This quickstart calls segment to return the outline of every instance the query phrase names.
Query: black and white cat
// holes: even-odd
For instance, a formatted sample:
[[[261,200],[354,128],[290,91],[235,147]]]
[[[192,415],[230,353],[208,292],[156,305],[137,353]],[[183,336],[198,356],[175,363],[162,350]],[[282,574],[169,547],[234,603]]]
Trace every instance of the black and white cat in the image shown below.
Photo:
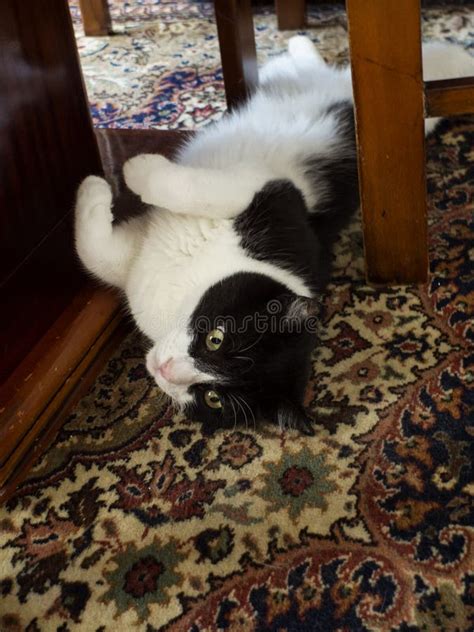
[[[159,386],[191,417],[220,426],[263,417],[311,431],[301,404],[310,369],[310,356],[315,344],[315,322],[319,313],[319,301],[328,277],[331,246],[338,233],[359,204],[350,70],[327,65],[307,37],[297,36],[289,40],[288,53],[272,60],[261,69],[259,89],[246,105],[198,133],[181,150],[173,163],[160,155],[139,155],[124,164],[125,183],[151,207],[146,214],[119,225],[112,225],[112,191],[105,180],[91,175],[79,186],[76,210],[76,248],[83,263],[98,279],[124,290],[137,325],[154,343],[147,356],[147,367]],[[443,44],[431,44],[424,48],[425,75],[429,78],[473,74],[474,59],[462,49]]]

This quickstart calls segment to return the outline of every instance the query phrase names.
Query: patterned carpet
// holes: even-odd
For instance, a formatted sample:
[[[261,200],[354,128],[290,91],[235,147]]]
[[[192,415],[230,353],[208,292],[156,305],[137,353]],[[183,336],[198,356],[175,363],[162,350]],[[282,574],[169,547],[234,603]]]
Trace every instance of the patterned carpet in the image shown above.
[[[208,433],[198,423],[175,416],[145,371],[141,338],[135,334],[126,339],[13,499],[0,510],[0,631],[75,632],[260,630],[325,631],[466,631],[472,629],[474,596],[472,440],[474,413],[474,286],[473,263],[474,119],[463,118],[444,123],[428,141],[428,174],[431,262],[431,281],[427,287],[375,288],[363,284],[360,228],[357,223],[343,235],[337,249],[334,279],[327,296],[323,345],[314,354],[314,370],[305,401],[319,421],[314,439],[266,426]],[[77,23],[79,44],[96,122],[103,126],[171,125],[182,127],[218,117],[224,104],[213,23],[206,4],[137,2],[111,4],[118,37],[84,41]],[[471,7],[427,10],[424,17],[425,35],[454,39],[474,47],[474,13]],[[345,18],[339,8],[322,8],[312,14],[312,35],[329,59],[344,59],[347,49]],[[256,18],[258,43],[263,55],[280,49],[288,34],[277,33],[273,14],[262,12]]]

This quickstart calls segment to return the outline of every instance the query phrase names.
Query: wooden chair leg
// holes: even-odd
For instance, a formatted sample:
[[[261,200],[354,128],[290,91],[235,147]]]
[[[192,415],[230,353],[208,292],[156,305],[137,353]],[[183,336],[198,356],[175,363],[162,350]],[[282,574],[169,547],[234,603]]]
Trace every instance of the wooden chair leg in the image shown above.
[[[215,0],[214,5],[222,63],[226,96],[228,108],[231,109],[244,101],[257,85],[258,81],[258,74],[252,13],[251,0]]]
[[[108,4],[108,0],[79,0],[85,34],[89,36],[101,36],[109,34],[112,30],[112,26],[109,8]]]
[[[275,0],[275,5],[277,17],[278,27],[281,30],[295,30],[304,28],[306,24],[306,0]]]
[[[420,19],[420,3],[412,0],[347,0],[347,5],[358,144],[360,184],[367,274],[368,280],[377,283],[399,282],[403,283],[426,281],[428,267],[423,102]]]

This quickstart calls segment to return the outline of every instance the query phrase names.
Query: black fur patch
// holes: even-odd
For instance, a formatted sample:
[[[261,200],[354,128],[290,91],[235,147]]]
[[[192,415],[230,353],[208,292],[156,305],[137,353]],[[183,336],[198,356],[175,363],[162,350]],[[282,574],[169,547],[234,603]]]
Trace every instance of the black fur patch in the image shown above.
[[[114,223],[118,225],[135,217],[145,214],[152,206],[143,202],[139,196],[126,187],[122,171],[109,177],[109,184],[111,185],[113,194],[113,209]]]
[[[321,279],[325,277],[320,255],[321,247],[317,235],[312,231],[307,207],[299,190],[289,180],[276,180],[270,182],[259,192],[254,197],[249,207],[235,219],[234,227],[241,237],[241,245],[253,258],[273,263],[298,275],[315,293],[322,287]]]
[[[323,200],[311,210],[311,226],[318,236],[326,252],[332,248],[333,244],[340,232],[349,221],[359,206],[359,191],[355,129],[353,105],[349,102],[338,102],[330,107],[326,112],[335,114],[338,126],[337,131],[338,150],[333,155],[317,156],[307,162],[307,175],[313,181],[315,189],[322,186],[327,193]]]

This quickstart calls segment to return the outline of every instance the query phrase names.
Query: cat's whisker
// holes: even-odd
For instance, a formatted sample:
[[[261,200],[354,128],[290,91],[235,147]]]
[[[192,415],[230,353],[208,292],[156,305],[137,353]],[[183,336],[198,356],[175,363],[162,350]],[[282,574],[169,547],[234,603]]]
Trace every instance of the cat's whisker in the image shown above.
[[[233,412],[234,416],[234,426],[232,432],[234,432],[236,428],[237,422],[237,414],[232,400],[233,400],[232,394],[231,396],[230,394],[229,400],[232,407]]]
[[[243,406],[242,405],[240,398],[237,396],[235,396],[235,399],[238,405],[244,416],[245,420],[246,430],[248,430],[248,419],[247,414]]]
[[[245,405],[250,412],[252,416],[253,420],[254,430],[256,430],[256,421],[255,416],[251,407],[246,400],[242,397],[241,396],[241,400],[244,405],[245,403]]]
[[[179,414],[182,412],[183,408],[183,406],[177,401],[167,396],[170,401],[170,405],[174,413],[175,414]]]
[[[243,352],[247,351],[255,346],[262,338],[264,334],[264,332],[262,332],[258,338],[252,344],[247,347],[243,349],[238,349],[239,353],[243,353]]]
[[[246,356],[234,356],[235,359],[247,361],[251,363],[251,365],[245,370],[250,370],[255,365],[255,361],[251,358]]]
[[[242,409],[241,405],[238,400],[236,396],[232,395],[232,398],[234,402],[235,402],[237,406],[237,410],[241,410]],[[234,431],[236,427],[237,426],[234,426]]]

